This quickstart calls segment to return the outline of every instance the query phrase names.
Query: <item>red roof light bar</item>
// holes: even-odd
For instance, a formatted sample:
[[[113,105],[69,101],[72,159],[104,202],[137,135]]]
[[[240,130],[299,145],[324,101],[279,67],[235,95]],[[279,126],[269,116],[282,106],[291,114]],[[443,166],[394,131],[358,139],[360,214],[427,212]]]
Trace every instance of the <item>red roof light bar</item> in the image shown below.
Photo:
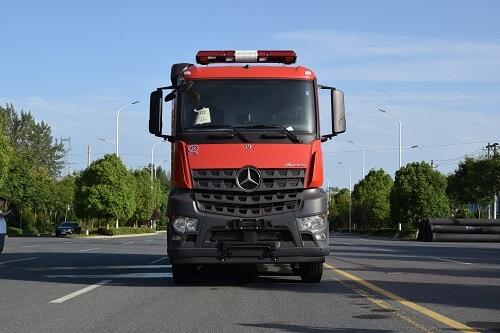
[[[260,50],[256,51],[238,50],[233,50],[217,51],[199,51],[196,56],[196,60],[198,64],[207,65],[211,63],[281,63],[289,65],[295,63],[297,56],[295,52],[291,50]]]

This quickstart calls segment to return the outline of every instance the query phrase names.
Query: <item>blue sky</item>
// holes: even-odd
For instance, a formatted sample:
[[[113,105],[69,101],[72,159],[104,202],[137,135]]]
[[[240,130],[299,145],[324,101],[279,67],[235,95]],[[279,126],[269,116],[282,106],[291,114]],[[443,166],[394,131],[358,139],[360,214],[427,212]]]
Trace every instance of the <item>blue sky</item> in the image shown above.
[[[114,150],[114,146],[97,138],[114,139],[116,109],[125,103],[138,99],[142,102],[125,110],[120,117],[120,155],[131,168],[149,163],[151,146],[158,140],[147,133],[148,94],[157,87],[168,84],[171,63],[193,61],[198,49],[294,49],[298,55],[298,63],[314,70],[321,83],[338,87],[345,91],[349,131],[324,145],[326,177],[331,185],[348,186],[347,172],[336,163],[341,161],[351,166],[355,183],[361,176],[361,155],[349,140],[366,145],[366,168],[383,168],[393,175],[398,163],[397,122],[376,110],[382,108],[396,112],[403,121],[403,147],[421,146],[403,151],[403,163],[434,159],[443,173],[453,172],[459,157],[469,153],[478,154],[488,141],[500,141],[500,26],[498,1],[311,1],[305,6],[293,1],[223,1],[178,3],[171,1],[5,1],[0,3],[2,18],[0,64],[0,104],[12,103],[19,109],[30,110],[36,118],[50,123],[55,137],[72,137],[72,149],[70,159],[76,169],[86,167],[86,145],[91,145],[94,159]],[[169,147],[157,148],[156,162],[168,167]],[[324,124],[329,123],[326,97],[322,113]]]

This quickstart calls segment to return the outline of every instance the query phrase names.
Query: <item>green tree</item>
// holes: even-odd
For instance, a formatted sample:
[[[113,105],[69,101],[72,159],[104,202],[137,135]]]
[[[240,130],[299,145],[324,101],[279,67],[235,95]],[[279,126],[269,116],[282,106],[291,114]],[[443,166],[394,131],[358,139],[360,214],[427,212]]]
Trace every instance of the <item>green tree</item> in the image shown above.
[[[134,178],[121,161],[116,155],[105,155],[104,158],[95,161],[79,175],[75,182],[75,208],[77,216],[81,218],[94,218],[121,221],[122,224],[130,218],[131,218],[135,210],[135,192],[134,188],[135,184]]]
[[[44,122],[36,122],[31,113],[22,111],[18,115],[12,104],[8,104],[4,107],[0,107],[0,113],[4,123],[4,132],[10,140],[11,145],[17,153],[32,166],[36,169],[46,169],[51,176],[58,176],[63,166],[63,161],[64,145],[61,143],[54,142],[50,126]]]
[[[495,195],[500,189],[500,155],[495,155],[491,158],[478,158],[480,159],[467,158],[459,164],[458,168],[455,173],[449,176],[447,192],[451,200],[455,213],[463,210],[462,206],[474,202],[478,207],[478,217],[481,218],[481,207],[485,207],[491,203]]]
[[[333,224],[336,229],[344,229],[348,227],[349,206],[351,198],[350,199],[349,190],[344,188],[337,193],[333,196],[333,202],[334,207],[333,212]]]
[[[390,194],[393,184],[392,178],[384,170],[380,169],[378,170],[372,170],[367,174],[365,178],[355,185],[352,193],[354,205],[360,209],[366,218],[368,228],[379,228],[388,227],[390,210]],[[356,213],[356,220],[358,223],[359,213]]]
[[[9,166],[12,156],[12,149],[8,137],[4,133],[4,125],[5,121],[3,116],[0,113],[0,196],[3,191],[3,185],[4,181],[7,177]]]
[[[488,192],[480,185],[483,181],[483,176],[477,161],[472,158],[466,158],[463,162],[459,163],[458,169],[451,175],[448,178],[447,192],[451,202],[454,211],[460,215],[464,214],[462,206],[471,203],[475,203],[478,208],[478,217],[481,218],[481,207],[488,204]]]
[[[138,222],[142,222],[150,220],[157,203],[157,193],[155,193],[159,191],[159,182],[155,182],[151,181],[150,171],[144,169],[140,170],[136,170],[134,173],[135,183],[135,211],[133,217],[134,222],[134,226],[137,227]]]
[[[159,217],[158,222],[161,225],[166,225],[167,221],[168,213],[168,197],[171,187],[171,178],[170,173],[158,166],[156,174],[156,181],[159,182],[159,189],[156,193],[157,195],[155,203],[155,217]]]
[[[406,226],[411,226],[416,227],[422,218],[429,217],[450,217],[449,201],[446,195],[446,177],[431,167],[427,162],[415,162],[406,165],[396,172],[394,184],[390,196],[390,200],[391,206],[390,211],[391,221],[395,227],[399,222]]]
[[[18,155],[14,154],[10,161],[8,169],[8,174],[4,182],[2,194],[8,198],[9,202],[9,207],[14,213],[9,220],[9,225],[21,228],[23,228],[23,212],[25,216],[28,210],[31,210],[33,196],[36,195],[33,184],[33,172],[31,166]]]
[[[75,182],[77,175],[69,175],[56,181],[55,185],[54,196],[53,208],[54,212],[54,218],[57,223],[64,221],[65,217],[68,220],[74,220],[74,202],[75,186]]]

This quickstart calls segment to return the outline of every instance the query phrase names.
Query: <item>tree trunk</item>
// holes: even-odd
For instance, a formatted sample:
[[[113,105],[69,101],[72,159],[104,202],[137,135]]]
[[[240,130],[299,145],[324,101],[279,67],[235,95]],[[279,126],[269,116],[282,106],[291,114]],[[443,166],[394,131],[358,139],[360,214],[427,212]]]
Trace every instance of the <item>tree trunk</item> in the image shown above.
[[[493,203],[493,219],[496,219],[497,217],[497,209],[498,197],[496,193],[495,194],[493,200],[494,200]]]

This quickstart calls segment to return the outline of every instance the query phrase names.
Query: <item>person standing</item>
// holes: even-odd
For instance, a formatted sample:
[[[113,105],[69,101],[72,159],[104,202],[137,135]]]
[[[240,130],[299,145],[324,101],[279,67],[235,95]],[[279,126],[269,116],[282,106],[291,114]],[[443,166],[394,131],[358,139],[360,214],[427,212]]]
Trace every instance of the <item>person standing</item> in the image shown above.
[[[6,204],[6,200],[4,197],[0,197],[0,253],[2,253],[4,246],[5,242],[5,238],[7,231],[6,220],[5,218],[10,214],[10,210],[4,213],[3,211],[5,208]]]

